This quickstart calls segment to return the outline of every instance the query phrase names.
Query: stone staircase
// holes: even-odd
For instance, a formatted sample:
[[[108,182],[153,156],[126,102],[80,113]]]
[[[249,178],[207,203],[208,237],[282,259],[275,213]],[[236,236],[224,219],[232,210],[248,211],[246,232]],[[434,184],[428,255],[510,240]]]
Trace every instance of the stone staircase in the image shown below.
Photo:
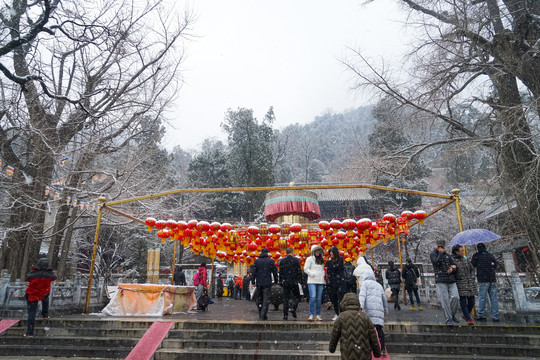
[[[193,320],[178,320],[154,356],[154,360],[185,359],[193,360],[234,359],[300,359],[340,359],[339,350],[334,354],[328,353],[328,344],[332,323],[327,322],[317,323],[301,321],[271,321],[265,322]],[[0,335],[0,359],[19,359],[24,360],[77,358],[82,359],[124,359],[150,326],[153,319],[136,319],[82,318],[63,318],[36,321],[36,337],[24,339],[25,320]],[[540,327],[487,325],[479,326],[458,326],[406,324],[387,324],[385,328],[387,347],[392,359],[436,359],[440,360],[455,359],[540,359]]]

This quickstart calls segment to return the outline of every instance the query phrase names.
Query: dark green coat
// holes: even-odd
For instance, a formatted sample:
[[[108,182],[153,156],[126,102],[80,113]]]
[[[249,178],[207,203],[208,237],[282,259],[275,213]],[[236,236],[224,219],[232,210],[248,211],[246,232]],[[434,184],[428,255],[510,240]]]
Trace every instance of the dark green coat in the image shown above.
[[[473,265],[464,257],[453,254],[453,259],[456,264],[457,268],[456,275],[456,281],[458,289],[459,296],[464,296],[468,297],[473,296],[477,296],[478,294],[476,279]]]
[[[340,304],[341,312],[334,324],[329,345],[329,350],[331,353],[335,352],[338,341],[340,341],[341,360],[372,360],[371,350],[376,357],[380,357],[380,348],[375,330],[373,324],[367,315],[360,311],[359,301],[356,294],[350,293],[346,293]]]

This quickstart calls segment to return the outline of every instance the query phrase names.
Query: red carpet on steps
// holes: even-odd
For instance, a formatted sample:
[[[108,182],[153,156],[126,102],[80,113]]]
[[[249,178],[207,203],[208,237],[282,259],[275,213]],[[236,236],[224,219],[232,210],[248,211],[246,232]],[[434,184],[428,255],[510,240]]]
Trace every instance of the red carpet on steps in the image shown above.
[[[6,330],[19,322],[19,320],[11,319],[3,319],[5,320],[0,320],[0,333],[4,332]]]
[[[126,360],[149,360],[154,354],[157,349],[168,333],[171,328],[174,324],[174,322],[154,322],[139,341],[126,358]]]

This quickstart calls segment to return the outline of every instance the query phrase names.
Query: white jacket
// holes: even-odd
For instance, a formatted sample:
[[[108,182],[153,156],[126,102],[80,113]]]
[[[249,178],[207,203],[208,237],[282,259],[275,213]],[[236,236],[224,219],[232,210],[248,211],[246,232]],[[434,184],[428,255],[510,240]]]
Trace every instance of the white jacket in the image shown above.
[[[363,279],[363,275],[366,271],[370,271],[373,272],[373,270],[369,264],[368,264],[363,256],[360,256],[357,261],[357,266],[353,273],[353,275],[357,278],[358,284],[358,288],[360,291]]]
[[[384,326],[384,317],[388,312],[388,306],[386,296],[383,288],[375,279],[374,271],[366,271],[363,275],[363,282],[360,290],[359,297],[360,306],[363,312],[367,314],[374,325],[379,325]]]
[[[324,254],[324,250],[320,246],[314,245],[311,250],[312,255],[306,259],[304,268],[304,272],[308,275],[307,284],[325,284],[325,277],[324,264],[316,264],[315,260],[314,251],[320,249]]]

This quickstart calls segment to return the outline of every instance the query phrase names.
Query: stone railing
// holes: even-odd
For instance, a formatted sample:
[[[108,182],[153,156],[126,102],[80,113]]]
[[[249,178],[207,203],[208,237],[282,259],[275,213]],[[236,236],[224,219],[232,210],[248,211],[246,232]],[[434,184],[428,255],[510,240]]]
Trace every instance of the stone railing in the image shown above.
[[[49,303],[52,310],[61,308],[63,313],[78,312],[83,310],[86,302],[88,283],[78,272],[72,281],[68,280],[64,282],[55,282],[51,283],[51,292],[49,296]],[[21,283],[19,279],[12,283],[9,274],[3,273],[0,285],[0,312],[24,310],[26,312],[27,304],[25,294],[27,283]],[[105,290],[104,281],[103,277],[98,280],[93,282],[89,305],[92,306],[104,306],[107,300]]]

